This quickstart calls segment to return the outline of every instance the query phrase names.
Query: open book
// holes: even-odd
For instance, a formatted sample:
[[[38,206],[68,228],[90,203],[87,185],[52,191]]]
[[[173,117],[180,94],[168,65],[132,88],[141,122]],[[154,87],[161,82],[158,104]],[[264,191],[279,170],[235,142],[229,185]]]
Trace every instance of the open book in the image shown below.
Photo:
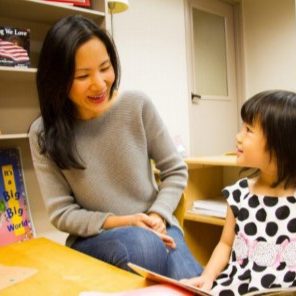
[[[132,263],[128,263],[128,266],[134,271],[145,278],[159,283],[175,285],[184,289],[188,291],[194,292],[195,295],[206,296],[212,296],[209,291],[205,291],[196,287],[187,285],[181,282],[153,272],[142,267]],[[262,291],[251,292],[246,294],[243,295],[245,296],[277,296],[275,295],[287,296],[296,295],[296,287],[292,287],[290,288],[278,288],[270,289]]]
[[[142,267],[132,263],[128,263],[128,266],[134,271],[145,278],[159,283],[176,285],[177,286],[182,288],[188,291],[194,292],[194,294],[204,296],[211,296],[211,294],[210,293],[196,287],[190,286],[183,283],[174,279],[164,276],[146,269]]]

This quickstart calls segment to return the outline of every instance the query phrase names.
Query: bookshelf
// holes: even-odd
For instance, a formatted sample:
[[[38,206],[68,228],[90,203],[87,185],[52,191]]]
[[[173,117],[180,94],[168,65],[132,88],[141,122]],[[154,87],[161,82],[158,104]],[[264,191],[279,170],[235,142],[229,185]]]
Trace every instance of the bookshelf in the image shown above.
[[[222,195],[221,191],[224,187],[233,183],[241,177],[240,172],[241,168],[236,165],[236,157],[233,155],[223,155],[221,156],[216,156],[192,158],[186,159],[189,175],[188,184],[184,192],[183,219],[183,226],[185,234],[185,238],[193,254],[202,265],[206,264],[210,256],[220,237],[223,225],[225,220],[221,218],[197,214],[190,211],[191,210],[193,201],[200,199],[211,199]]]
[[[39,53],[46,33],[52,24],[62,17],[76,14],[80,14],[93,20],[100,26],[106,28],[105,17],[107,9],[106,0],[92,0],[92,5],[89,9],[40,0],[0,0],[0,22],[2,26],[6,26],[22,28],[30,28],[30,60],[31,64],[30,68],[16,68],[0,66],[0,147],[19,147],[21,151],[22,161],[27,194],[29,200],[33,221],[37,236],[44,236],[55,240],[55,241],[63,243],[66,235],[58,231],[50,224],[48,218],[42,199],[37,180],[34,171],[31,156],[27,132],[32,121],[39,116],[39,107],[35,82]]]

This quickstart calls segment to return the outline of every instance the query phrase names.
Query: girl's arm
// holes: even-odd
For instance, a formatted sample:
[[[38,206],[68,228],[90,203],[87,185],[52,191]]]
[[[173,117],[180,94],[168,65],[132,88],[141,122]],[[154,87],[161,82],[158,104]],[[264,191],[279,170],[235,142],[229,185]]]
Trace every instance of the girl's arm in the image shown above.
[[[197,286],[207,290],[211,289],[212,285],[214,281],[217,277],[223,270],[228,263],[233,243],[235,234],[234,230],[235,226],[235,218],[231,209],[228,205],[227,207],[227,211],[225,223],[220,240],[214,250],[209,261],[200,277],[193,278],[188,280],[182,281],[187,284]]]

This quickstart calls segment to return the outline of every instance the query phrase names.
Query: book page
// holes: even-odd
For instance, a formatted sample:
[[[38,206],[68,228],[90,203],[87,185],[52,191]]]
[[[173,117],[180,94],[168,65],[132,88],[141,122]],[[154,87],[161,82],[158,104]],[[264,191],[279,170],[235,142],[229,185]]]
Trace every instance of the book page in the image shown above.
[[[33,276],[37,271],[38,270],[34,268],[30,268],[13,266],[0,265],[0,290],[12,285],[13,285],[22,281],[29,277]]]
[[[137,273],[142,276],[146,279],[148,279],[152,281],[164,284],[170,284],[175,286],[179,288],[181,288],[194,293],[194,295],[206,296],[210,296],[212,295],[208,292],[202,289],[200,289],[196,287],[187,285],[179,281],[159,274],[146,269],[142,267],[132,263],[128,263],[128,266]]]

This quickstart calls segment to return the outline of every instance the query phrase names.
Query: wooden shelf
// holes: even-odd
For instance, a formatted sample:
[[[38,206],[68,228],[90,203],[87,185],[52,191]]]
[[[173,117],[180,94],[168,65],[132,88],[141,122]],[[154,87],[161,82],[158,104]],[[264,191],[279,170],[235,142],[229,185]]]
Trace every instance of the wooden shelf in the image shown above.
[[[36,68],[26,68],[8,67],[0,66],[0,80],[4,81],[8,80],[13,81],[30,81],[34,82],[36,76],[37,70]]]
[[[82,8],[74,6],[64,5],[57,3],[40,0],[1,0],[0,5],[1,17],[4,17],[36,22],[41,23],[51,24],[55,22],[61,18],[68,15],[79,14],[92,19],[97,22],[103,22],[105,17],[105,13],[97,10]]]
[[[222,228],[225,223],[225,218],[205,215],[198,213],[192,211],[193,203],[198,200],[214,200],[221,196],[222,189],[226,186],[232,184],[242,177],[240,173],[241,169],[236,162],[236,155],[223,155],[203,157],[188,158],[185,160],[188,166],[188,183],[184,193],[184,205],[183,226],[185,235],[185,239],[190,249],[197,260],[202,264],[206,264],[210,257],[221,236]]]
[[[93,20],[101,29],[106,29],[106,22],[105,20],[107,8],[106,0],[92,0],[91,8],[87,8],[65,5],[55,2],[51,2],[43,0],[0,0],[0,21],[1,25],[19,28],[30,28],[30,68],[0,66],[0,132],[0,148],[19,147],[22,157],[22,167],[25,181],[28,200],[30,207],[33,222],[37,236],[45,236],[64,244],[65,240],[65,234],[58,231],[51,225],[42,199],[38,181],[35,174],[28,137],[27,133],[32,122],[40,115],[38,95],[35,81],[40,52],[45,37],[49,29],[55,22],[64,17],[78,14]]]
[[[225,222],[225,219],[217,217],[202,215],[194,213],[190,211],[187,211],[184,216],[184,220],[192,221],[197,222],[204,223],[208,224],[219,225],[223,226]]]
[[[203,157],[189,158],[185,159],[189,169],[200,168],[208,166],[237,166],[236,160],[236,156],[234,155],[223,155],[219,156],[213,156]]]
[[[26,133],[19,133],[17,134],[0,134],[0,140],[4,140],[19,139],[24,139],[28,138],[28,134]]]

